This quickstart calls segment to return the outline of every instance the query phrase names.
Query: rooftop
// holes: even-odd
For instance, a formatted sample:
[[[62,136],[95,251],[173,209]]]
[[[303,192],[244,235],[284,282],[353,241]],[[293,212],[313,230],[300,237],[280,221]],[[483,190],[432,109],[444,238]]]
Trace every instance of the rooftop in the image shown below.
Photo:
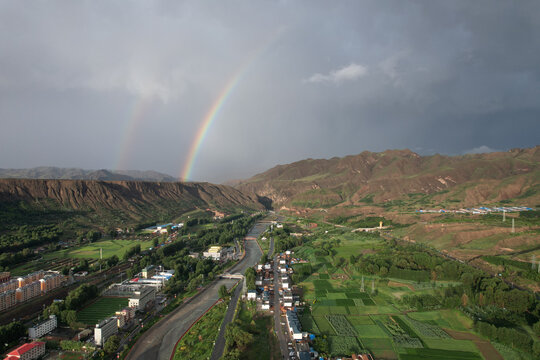
[[[38,346],[46,345],[44,344],[46,343],[42,342],[35,341],[31,343],[27,343],[17,348],[11,352],[7,354],[9,359],[10,356],[21,356],[27,352]]]

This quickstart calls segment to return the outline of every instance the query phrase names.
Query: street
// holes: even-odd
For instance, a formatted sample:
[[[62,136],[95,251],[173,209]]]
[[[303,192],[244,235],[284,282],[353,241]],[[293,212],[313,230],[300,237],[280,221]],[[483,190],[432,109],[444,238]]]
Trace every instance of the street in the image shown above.
[[[279,282],[280,276],[278,270],[278,261],[277,256],[274,256],[274,305],[274,326],[276,333],[279,342],[282,355],[283,358],[288,358],[288,349],[287,345],[288,339],[281,324],[285,321],[285,318],[282,316],[280,308],[280,301],[279,290],[280,286]]]

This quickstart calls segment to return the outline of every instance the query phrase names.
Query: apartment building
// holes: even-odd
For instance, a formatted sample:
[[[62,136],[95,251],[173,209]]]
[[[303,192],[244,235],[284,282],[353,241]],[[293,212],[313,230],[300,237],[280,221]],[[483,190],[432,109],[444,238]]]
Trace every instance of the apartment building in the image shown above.
[[[50,315],[50,317],[46,320],[33,326],[28,329],[28,333],[30,338],[35,339],[41,338],[42,336],[47,334],[57,328],[57,319],[55,315]]]

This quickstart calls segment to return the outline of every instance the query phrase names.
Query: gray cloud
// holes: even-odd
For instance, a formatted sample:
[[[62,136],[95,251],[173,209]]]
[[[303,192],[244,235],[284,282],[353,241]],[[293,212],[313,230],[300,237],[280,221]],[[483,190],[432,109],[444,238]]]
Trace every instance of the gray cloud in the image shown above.
[[[339,83],[347,81],[353,81],[365,76],[368,72],[366,67],[359,64],[352,63],[339,69],[330,71],[330,73],[326,74],[322,74],[318,73],[314,74],[307,79],[306,78],[306,82],[317,83],[323,83],[327,82],[339,84]]]
[[[501,151],[499,150],[493,149],[487,146],[483,145],[481,145],[481,146],[470,149],[463,152],[465,154],[475,154],[488,153]]]
[[[330,157],[391,148],[431,149],[425,152],[460,154],[481,144],[492,150],[537,145],[540,128],[540,26],[537,15],[540,9],[538,1],[444,1],[405,1],[279,2],[255,1],[233,2],[168,1],[38,2],[29,7],[16,0],[0,2],[0,167],[25,167],[45,165],[109,168],[155,169],[178,176],[203,119],[231,81],[238,81],[220,108],[202,144],[192,173],[195,180],[217,181],[249,176],[275,165],[310,157]]]

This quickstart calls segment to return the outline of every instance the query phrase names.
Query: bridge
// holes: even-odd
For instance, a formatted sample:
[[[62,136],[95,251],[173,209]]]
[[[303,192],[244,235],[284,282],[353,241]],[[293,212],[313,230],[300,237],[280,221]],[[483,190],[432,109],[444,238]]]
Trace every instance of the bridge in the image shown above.
[[[234,274],[224,273],[220,275],[220,278],[231,279],[236,279],[243,280],[244,278],[245,277],[241,274],[237,273]]]

